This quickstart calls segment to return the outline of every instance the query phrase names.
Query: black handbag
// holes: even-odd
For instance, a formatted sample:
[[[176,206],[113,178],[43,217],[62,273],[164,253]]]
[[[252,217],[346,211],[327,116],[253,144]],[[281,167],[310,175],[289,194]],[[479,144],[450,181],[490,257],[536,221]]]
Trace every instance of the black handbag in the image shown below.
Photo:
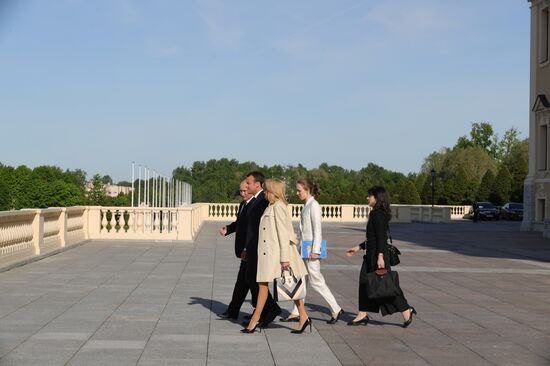
[[[391,267],[398,265],[400,262],[399,255],[401,255],[401,253],[398,248],[397,248],[391,244],[393,243],[391,233],[388,224],[388,233],[390,244],[387,244],[388,248],[388,253],[389,263]]]
[[[396,265],[400,264],[400,260],[399,255],[401,255],[401,253],[398,248],[392,245],[393,242],[391,234],[389,227],[389,223],[388,225],[388,236],[390,243],[387,243],[389,265],[393,267],[394,266],[398,266]],[[365,244],[365,249],[366,251],[366,244],[367,240],[366,240],[361,244]]]
[[[365,273],[361,272],[361,281],[366,285],[367,297],[372,299],[389,298],[397,296],[400,294],[400,290],[397,284],[398,282],[398,274],[394,271],[389,271],[386,269],[379,269],[373,272],[366,273],[366,264],[365,267]]]

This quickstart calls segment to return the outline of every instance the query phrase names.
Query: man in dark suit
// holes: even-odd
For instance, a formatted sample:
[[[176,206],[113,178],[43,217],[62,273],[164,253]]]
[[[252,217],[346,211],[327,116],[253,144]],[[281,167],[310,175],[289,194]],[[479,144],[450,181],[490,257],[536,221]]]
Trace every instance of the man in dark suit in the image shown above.
[[[244,302],[249,289],[246,279],[246,263],[241,257],[245,246],[247,229],[247,209],[253,196],[248,193],[246,181],[242,181],[240,185],[239,193],[242,198],[239,208],[236,221],[228,225],[221,228],[219,232],[223,237],[235,232],[235,254],[241,261],[240,266],[231,301],[227,309],[224,313],[218,314],[220,318],[238,320],[241,306]]]
[[[246,259],[246,279],[248,283],[252,297],[252,305],[256,306],[259,289],[256,279],[258,259],[257,254],[260,221],[263,214],[269,203],[265,198],[263,190],[263,185],[265,181],[264,175],[259,172],[252,172],[247,175],[246,180],[248,193],[254,195],[247,210],[247,230],[244,254],[243,258]],[[273,299],[269,292],[268,297],[263,311],[261,316],[262,324],[265,327],[275,319],[281,313],[281,309]]]

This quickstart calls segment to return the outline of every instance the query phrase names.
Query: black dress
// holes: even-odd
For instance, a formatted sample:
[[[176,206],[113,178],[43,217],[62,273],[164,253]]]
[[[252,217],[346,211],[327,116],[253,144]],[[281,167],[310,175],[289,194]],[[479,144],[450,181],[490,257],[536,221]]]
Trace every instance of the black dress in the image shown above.
[[[388,220],[384,212],[379,209],[374,209],[370,214],[366,229],[367,233],[366,248],[366,255],[364,255],[363,266],[366,266],[368,273],[376,271],[377,265],[378,254],[383,253],[384,260],[386,269],[390,269],[387,244]],[[366,284],[359,285],[359,310],[367,312],[381,312],[383,316],[405,311],[410,308],[404,296],[402,291],[397,283],[400,293],[398,296],[386,299],[371,299],[367,297]],[[365,243],[362,243],[360,248],[365,249]]]

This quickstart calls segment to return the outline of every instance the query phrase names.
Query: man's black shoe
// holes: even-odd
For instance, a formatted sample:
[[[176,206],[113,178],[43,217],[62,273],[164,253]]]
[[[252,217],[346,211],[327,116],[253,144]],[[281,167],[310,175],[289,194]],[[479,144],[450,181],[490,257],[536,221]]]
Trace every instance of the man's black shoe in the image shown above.
[[[244,318],[245,320],[249,320],[253,317],[252,316],[250,313],[249,315],[245,315]]]
[[[280,309],[277,311],[268,313],[264,318],[263,324],[262,322],[263,327],[267,327],[273,320],[282,313],[282,310]]]

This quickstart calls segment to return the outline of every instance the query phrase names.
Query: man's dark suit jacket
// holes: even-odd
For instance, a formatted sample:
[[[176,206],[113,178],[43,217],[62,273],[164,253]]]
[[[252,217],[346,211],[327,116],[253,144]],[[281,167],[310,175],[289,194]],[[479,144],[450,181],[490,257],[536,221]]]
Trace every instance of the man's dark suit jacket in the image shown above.
[[[244,249],[246,243],[247,225],[247,215],[248,207],[252,201],[247,205],[245,200],[240,203],[237,219],[232,223],[226,226],[227,231],[226,235],[233,233],[235,233],[235,255],[239,258],[241,258],[241,254]]]
[[[269,203],[265,198],[264,192],[262,190],[254,200],[250,202],[247,212],[247,229],[246,242],[245,246],[248,256],[253,258],[257,258],[257,253],[259,233],[259,227],[261,218],[266,208],[268,207]]]

